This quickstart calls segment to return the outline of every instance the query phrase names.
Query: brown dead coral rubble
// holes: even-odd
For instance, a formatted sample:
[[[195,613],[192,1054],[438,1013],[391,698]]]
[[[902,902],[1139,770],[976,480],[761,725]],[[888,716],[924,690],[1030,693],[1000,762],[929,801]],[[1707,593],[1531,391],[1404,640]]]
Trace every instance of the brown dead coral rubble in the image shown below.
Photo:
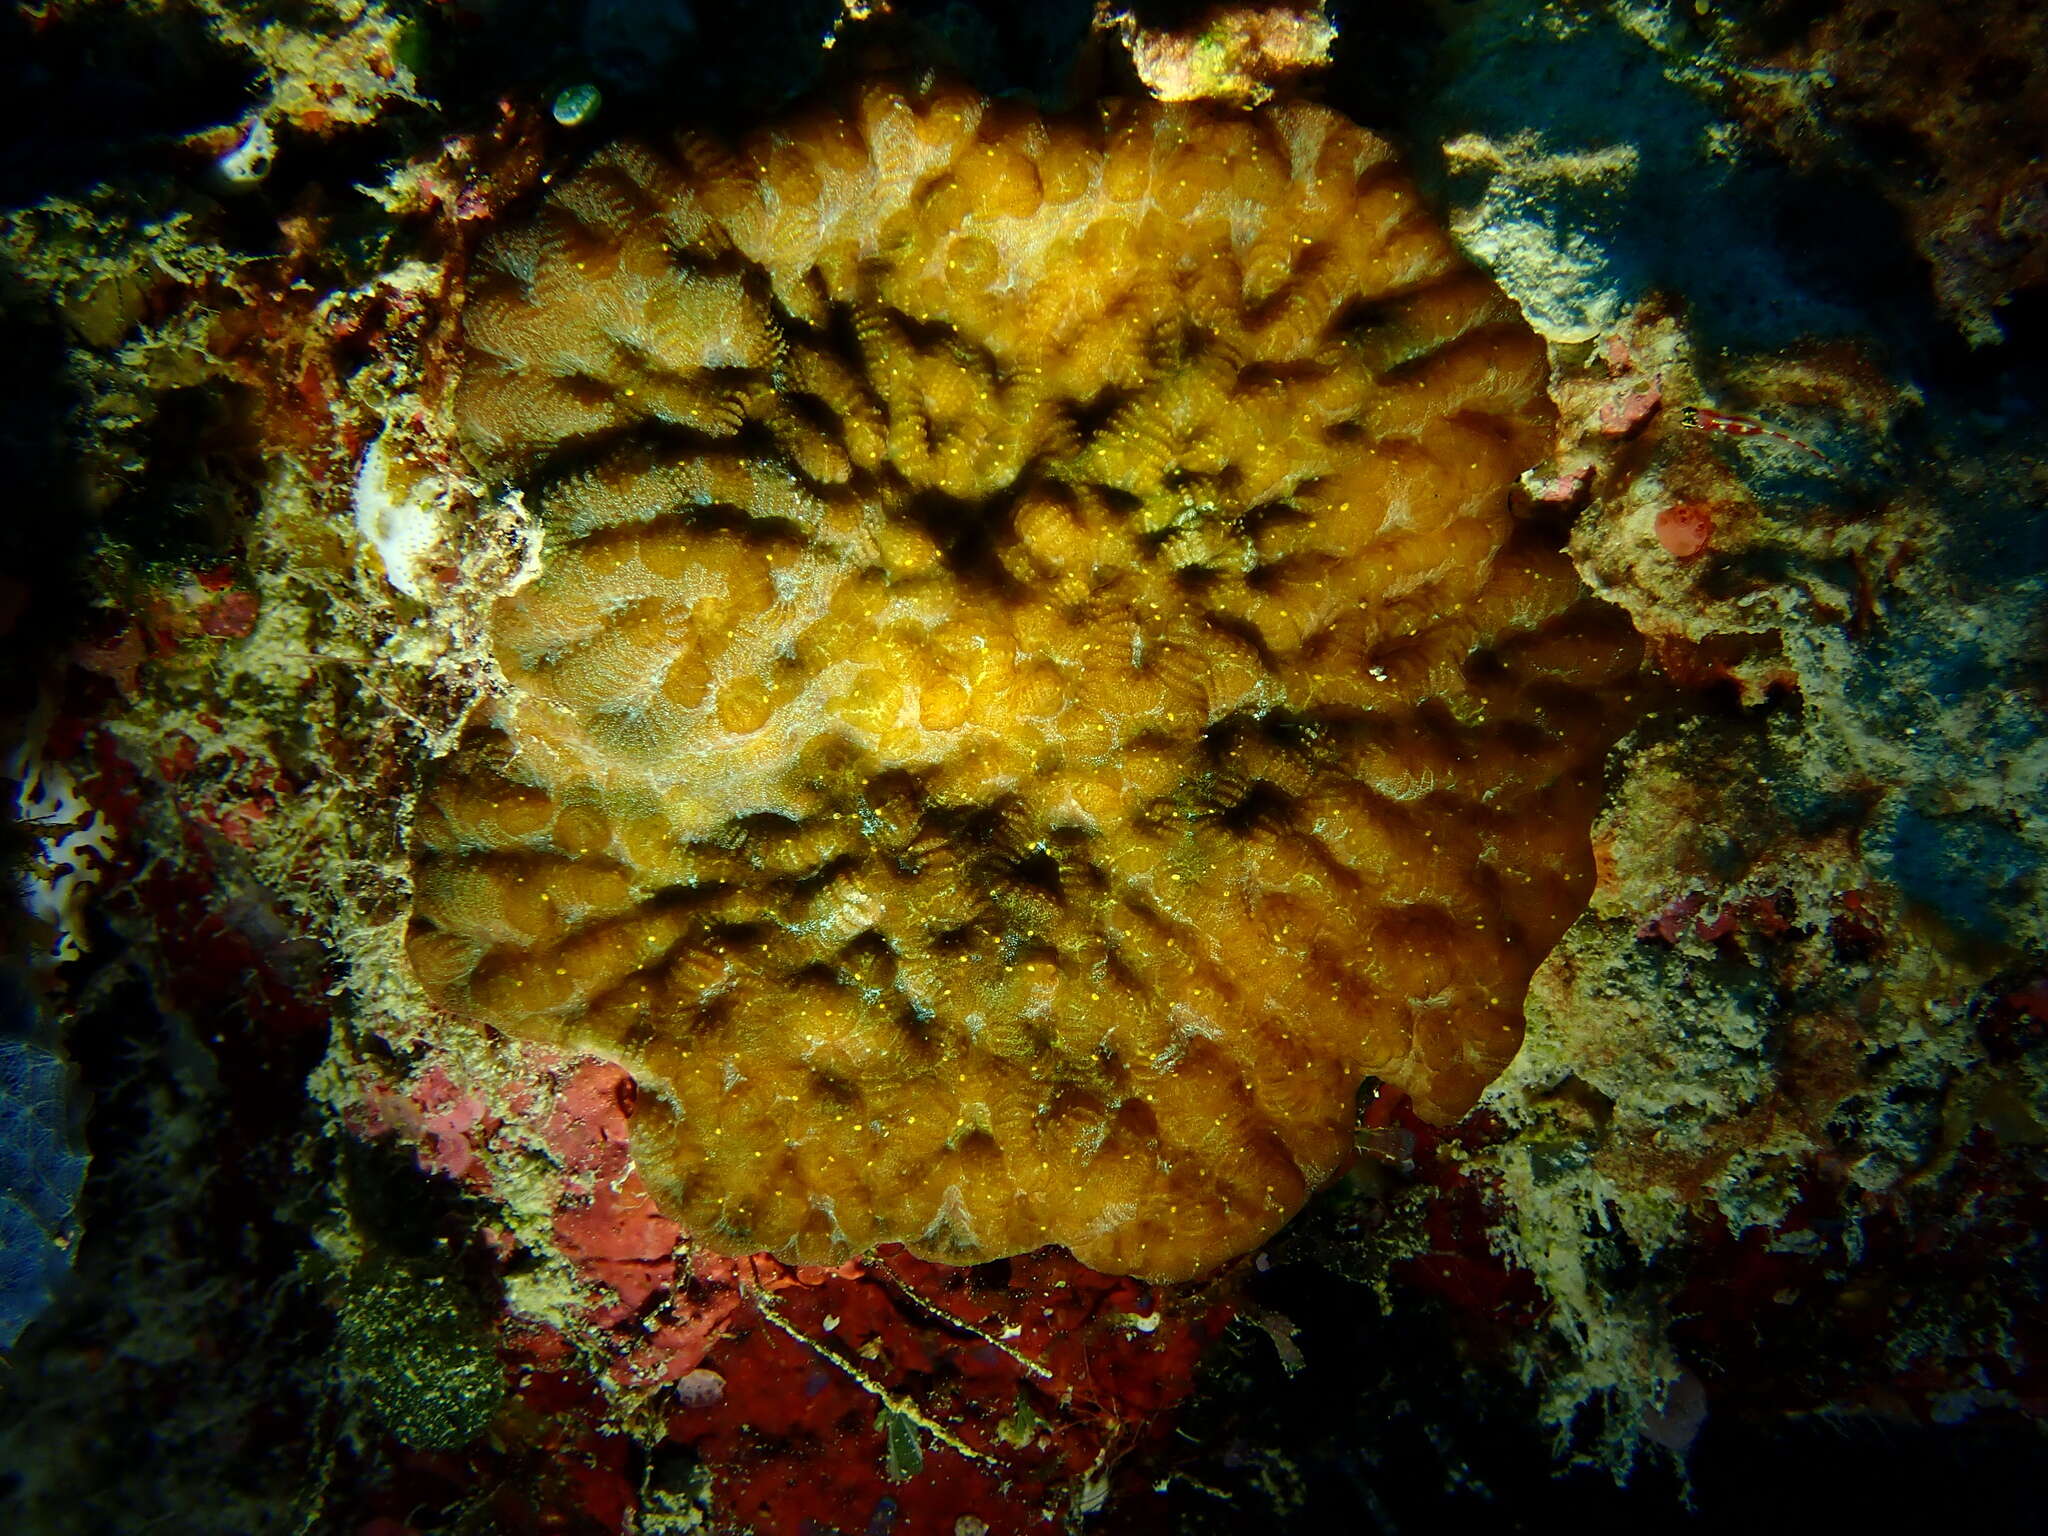
[[[1547,538],[1510,514],[1509,489],[1550,432],[1542,348],[1495,289],[1458,262],[1381,143],[1328,111],[1298,106],[1250,117],[1118,102],[1085,121],[1044,120],[966,95],[871,85],[852,104],[758,135],[734,153],[689,138],[673,157],[615,147],[553,192],[533,224],[500,237],[469,309],[460,423],[480,458],[536,495],[547,530],[543,573],[498,607],[494,650],[513,689],[434,772],[419,820],[413,965],[444,1006],[514,1033],[613,1055],[642,1082],[634,1149],[668,1209],[717,1245],[814,1260],[894,1240],[941,1259],[978,1260],[1059,1242],[1097,1268],[1179,1278],[1246,1250],[1281,1223],[1345,1155],[1355,1088],[1378,1073],[1439,1118],[1461,1114],[1517,1047],[1526,978],[1586,899],[1597,764],[1613,729],[1601,692],[1634,667],[1634,646]]]

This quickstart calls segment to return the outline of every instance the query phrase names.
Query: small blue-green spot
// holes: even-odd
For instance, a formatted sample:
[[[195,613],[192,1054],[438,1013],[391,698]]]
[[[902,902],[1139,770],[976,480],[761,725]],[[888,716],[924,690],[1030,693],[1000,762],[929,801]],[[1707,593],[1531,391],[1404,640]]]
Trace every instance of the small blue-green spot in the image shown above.
[[[594,116],[602,102],[602,94],[595,85],[585,83],[566,88],[557,95],[552,106],[552,115],[559,124],[569,127],[579,126]]]

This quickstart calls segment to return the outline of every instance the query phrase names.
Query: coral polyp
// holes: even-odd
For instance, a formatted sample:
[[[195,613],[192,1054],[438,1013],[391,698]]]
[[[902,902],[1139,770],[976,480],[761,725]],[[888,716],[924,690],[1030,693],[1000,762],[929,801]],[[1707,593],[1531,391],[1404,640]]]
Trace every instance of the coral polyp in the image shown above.
[[[715,1246],[818,1262],[893,1241],[956,1263],[1062,1243],[1092,1267],[1159,1278],[1195,1275],[1271,1234],[1345,1156],[1354,1092],[1368,1074],[1399,1084],[1428,1116],[1459,1116],[1515,1050],[1527,977],[1586,899],[1598,762],[1614,731],[1600,698],[1636,665],[1629,632],[1588,599],[1551,533],[1516,517],[1509,493],[1552,429],[1542,347],[1490,283],[1459,262],[1381,143],[1331,112],[1299,105],[1248,117],[1118,102],[1087,122],[1037,118],[960,93],[879,86],[739,147],[612,148],[493,245],[468,312],[458,419],[477,457],[536,498],[546,532],[541,572],[496,608],[492,648],[510,690],[483,705],[462,748],[435,768],[418,819],[412,964],[438,1003],[518,1036],[609,1055],[642,1083],[634,1152],[664,1207]]]

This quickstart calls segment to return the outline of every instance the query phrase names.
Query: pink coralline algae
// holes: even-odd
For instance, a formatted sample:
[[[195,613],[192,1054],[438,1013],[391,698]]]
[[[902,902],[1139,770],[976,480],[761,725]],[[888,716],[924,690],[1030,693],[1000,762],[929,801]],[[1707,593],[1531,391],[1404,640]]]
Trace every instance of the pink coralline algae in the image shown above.
[[[459,1089],[444,1069],[436,1065],[421,1075],[406,1094],[376,1082],[366,1087],[358,1128],[371,1135],[395,1130],[418,1140],[417,1159],[423,1169],[462,1181],[474,1179],[482,1186],[488,1185],[471,1145],[471,1134],[488,1135],[496,1122],[487,1123],[487,1110],[479,1095]]]
[[[1658,541],[1667,553],[1681,559],[1691,558],[1706,548],[1711,539],[1714,524],[1711,509],[1696,503],[1682,503],[1665,509],[1657,515],[1655,530]]]
[[[700,1249],[654,1204],[631,1161],[632,1079],[613,1063],[526,1047],[488,1087],[464,1087],[459,1064],[431,1049],[399,1084],[367,1076],[343,1113],[358,1134],[409,1143],[421,1168],[501,1205],[504,1219],[483,1224],[482,1257],[509,1270],[531,1245],[533,1169],[546,1167],[543,1259],[560,1265],[564,1285],[536,1294],[510,1289],[498,1337],[515,1392],[510,1424],[529,1406],[545,1442],[580,1463],[578,1506],[629,1509],[640,1496],[603,1465],[608,1453],[578,1416],[545,1411],[558,1394],[601,1390],[639,1400],[662,1391],[670,1442],[694,1453],[727,1509],[751,1531],[799,1535],[854,1511],[889,1510],[895,1532],[951,1533],[964,1518],[991,1532],[1032,1530],[1093,1485],[1099,1498],[1129,1450],[1164,1431],[1166,1413],[1191,1389],[1193,1361],[1231,1313],[1227,1304],[1090,1272],[1054,1249],[968,1270],[927,1263],[894,1248],[832,1267],[786,1265],[763,1255],[731,1259]]]
[[[1638,432],[1659,409],[1662,403],[1661,388],[1654,382],[1648,386],[1635,389],[1601,405],[1597,411],[1601,433],[1611,437],[1629,437]]]

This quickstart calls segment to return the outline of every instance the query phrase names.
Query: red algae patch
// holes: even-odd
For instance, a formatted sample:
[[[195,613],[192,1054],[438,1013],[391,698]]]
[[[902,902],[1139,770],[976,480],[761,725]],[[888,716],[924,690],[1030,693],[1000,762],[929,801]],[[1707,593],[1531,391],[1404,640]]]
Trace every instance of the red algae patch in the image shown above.
[[[1680,559],[1690,559],[1705,550],[1711,540],[1714,522],[1711,510],[1703,505],[1689,503],[1670,506],[1659,512],[1655,522],[1655,533],[1661,547],[1669,554]]]
[[[1437,1121],[1460,1116],[1516,1050],[1528,976],[1587,899],[1598,772],[1638,652],[1625,623],[1587,597],[1551,530],[1517,516],[1510,493],[1551,436],[1543,348],[1496,289],[1460,262],[1381,142],[1329,111],[1298,104],[1246,116],[1131,101],[1057,120],[957,92],[878,85],[730,148],[702,140],[606,150],[491,246],[467,312],[458,422],[476,457],[535,501],[546,529],[541,573],[496,607],[491,640],[510,691],[482,706],[461,748],[434,766],[416,825],[412,966],[439,1005],[517,1036],[602,1053],[638,1081],[632,1149],[659,1208],[716,1249],[824,1264],[894,1241],[929,1259],[971,1263],[1058,1243],[1102,1271],[1184,1279],[1247,1251],[1280,1225],[1347,1155],[1357,1086],[1378,1075]]]

